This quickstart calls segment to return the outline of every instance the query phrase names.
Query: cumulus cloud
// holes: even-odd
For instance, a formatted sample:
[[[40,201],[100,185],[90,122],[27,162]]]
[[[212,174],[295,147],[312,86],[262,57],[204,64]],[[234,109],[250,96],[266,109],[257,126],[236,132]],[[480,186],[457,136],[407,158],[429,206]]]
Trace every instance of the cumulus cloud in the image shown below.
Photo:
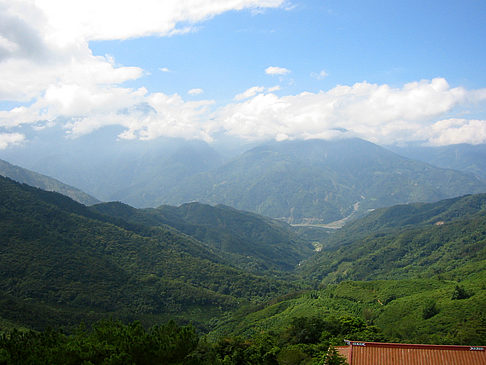
[[[328,73],[324,70],[319,71],[321,72],[315,73],[316,72],[311,73],[311,77],[316,78],[316,79],[321,80],[328,76]]]
[[[215,113],[215,119],[219,122],[220,128],[229,134],[252,140],[267,139],[271,138],[280,140],[285,139],[334,138],[343,134],[357,136],[378,143],[387,144],[411,141],[429,141],[433,144],[441,136],[443,143],[450,142],[455,143],[452,135],[463,130],[481,130],[481,124],[476,121],[463,121],[461,125],[440,123],[433,130],[435,121],[455,108],[469,102],[473,99],[483,98],[484,93],[479,90],[468,91],[461,87],[451,88],[445,79],[437,78],[409,83],[400,88],[393,88],[386,84],[380,85],[363,82],[348,86],[337,86],[331,90],[314,93],[306,92],[296,95],[279,97],[272,93],[260,93],[251,98],[225,106]],[[474,142],[473,132],[468,137],[465,132],[461,140]]]
[[[108,124],[120,124],[128,127],[124,137],[136,136],[147,139],[152,138],[165,130],[172,135],[187,135],[192,131],[195,137],[208,138],[200,128],[187,128],[191,118],[194,125],[198,125],[201,111],[212,102],[206,101],[199,104],[184,101],[178,95],[150,94],[144,88],[134,89],[122,87],[123,82],[140,78],[145,73],[141,68],[118,65],[110,56],[94,56],[89,47],[89,41],[136,38],[150,35],[165,36],[190,31],[200,22],[231,10],[253,9],[279,7],[284,0],[168,0],[164,1],[140,0],[136,2],[107,0],[102,1],[88,0],[80,2],[49,0],[0,0],[0,74],[2,78],[0,85],[0,100],[23,102],[25,106],[0,111],[0,126],[11,128],[28,123],[50,125],[55,121],[68,121],[66,125],[67,132],[74,136],[89,132]],[[168,68],[161,68],[161,72],[168,72]],[[191,94],[200,92],[195,88]],[[135,118],[142,118],[138,123]],[[7,135],[2,137],[7,142]],[[183,132],[186,127],[189,132]]]
[[[10,145],[16,145],[20,144],[25,141],[25,137],[23,134],[17,133],[0,133],[0,150],[7,148]]]
[[[478,120],[456,119],[451,119],[441,120],[433,124],[428,128],[424,132],[430,145],[439,146],[462,143],[475,144],[479,144],[486,143],[486,120]]]
[[[254,96],[259,93],[263,92],[265,89],[264,87],[260,86],[256,86],[248,89],[242,93],[238,94],[233,98],[238,101],[240,100],[243,100]]]
[[[382,144],[416,141],[437,145],[456,143],[486,143],[485,120],[454,117],[454,113],[486,100],[486,89],[468,90],[461,87],[450,87],[444,78],[407,83],[400,88],[362,82],[350,86],[340,85],[328,90],[315,93],[305,92],[295,95],[278,96],[274,93],[280,87],[269,88],[255,86],[235,96],[233,103],[214,109],[213,101],[205,100],[194,102],[186,101],[179,94],[149,93],[144,87],[136,89],[122,86],[126,81],[135,80],[146,74],[141,68],[118,65],[111,56],[94,56],[89,47],[89,40],[125,39],[151,35],[165,36],[194,30],[198,23],[230,10],[259,9],[283,6],[284,0],[169,0],[165,1],[145,0],[130,2],[88,0],[80,2],[49,0],[0,0],[0,100],[17,101],[25,105],[0,111],[0,125],[6,132],[0,135],[0,149],[25,141],[24,135],[12,131],[15,127],[29,123],[36,128],[62,123],[70,136],[75,137],[109,125],[122,125],[125,129],[120,138],[152,139],[162,135],[167,136],[211,140],[215,134],[225,134],[253,140],[273,138],[279,140],[301,138],[336,138],[344,134],[361,137]],[[282,76],[290,73],[290,69],[272,66],[265,69],[266,74]],[[199,95],[203,89],[191,89],[189,95]],[[327,75],[323,70],[313,76],[321,78]],[[160,72],[169,72],[169,68],[161,67]]]
[[[283,0],[191,0],[187,1],[173,0],[158,1],[154,0],[125,1],[109,0],[85,0],[80,2],[51,0],[38,0],[39,7],[43,10],[52,28],[50,36],[60,42],[70,42],[71,39],[80,37],[89,40],[110,40],[134,38],[152,35],[165,36],[175,33],[186,32],[188,28],[195,24],[231,10],[254,9],[260,9],[278,7],[283,4]]]
[[[190,89],[187,93],[190,95],[198,95],[203,93],[204,91],[203,89],[199,88],[192,88],[194,89]]]
[[[287,69],[282,67],[270,66],[265,69],[265,73],[269,75],[284,75],[290,73],[290,70]]]

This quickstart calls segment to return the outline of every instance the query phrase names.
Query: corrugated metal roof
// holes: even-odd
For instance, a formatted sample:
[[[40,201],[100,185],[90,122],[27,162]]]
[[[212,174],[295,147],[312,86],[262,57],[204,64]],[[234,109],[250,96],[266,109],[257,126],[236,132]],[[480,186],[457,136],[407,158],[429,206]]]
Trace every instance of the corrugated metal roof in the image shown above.
[[[336,348],[347,360],[350,365],[438,365],[486,365],[486,348],[483,346],[461,346],[439,345],[401,344],[348,341],[349,346],[340,346]]]

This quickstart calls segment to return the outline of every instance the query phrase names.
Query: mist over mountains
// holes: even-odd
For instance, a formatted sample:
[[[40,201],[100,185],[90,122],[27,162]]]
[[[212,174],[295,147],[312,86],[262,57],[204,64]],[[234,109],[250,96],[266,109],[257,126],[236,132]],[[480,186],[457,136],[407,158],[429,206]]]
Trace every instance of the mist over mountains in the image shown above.
[[[402,156],[362,139],[269,142],[248,149],[236,145],[230,154],[202,142],[172,140],[162,144],[147,144],[142,151],[134,144],[111,145],[93,146],[86,154],[60,148],[49,163],[37,166],[56,170],[68,176],[90,176],[80,180],[118,201],[84,206],[63,195],[0,178],[0,264],[7,269],[0,276],[0,325],[9,328],[27,327],[42,330],[49,326],[60,326],[71,332],[81,320],[90,323],[109,316],[126,321],[140,320],[148,326],[174,318],[183,324],[190,321],[214,340],[223,336],[252,336],[265,330],[286,335],[300,318],[311,327],[314,315],[343,326],[351,319],[359,326],[351,331],[358,338],[372,340],[482,344],[484,337],[484,267],[485,194],[461,195],[486,191],[485,182],[472,173],[442,168]],[[41,188],[66,189],[59,181],[3,161],[3,171],[26,183],[45,183]],[[340,220],[344,227],[333,232],[321,224]],[[135,201],[141,206],[157,203],[156,207],[138,209],[120,201]],[[437,303],[432,317],[424,317],[426,305]],[[402,318],[415,327],[411,333]],[[47,157],[37,152],[37,162]]]
[[[418,202],[430,202],[461,195],[486,191],[486,184],[481,175],[483,156],[480,146],[459,145],[452,149],[417,149],[414,156],[411,149],[398,149],[418,158],[411,159],[369,142],[355,138],[332,140],[301,140],[263,143],[257,146],[209,144],[202,141],[189,141],[174,139],[163,139],[152,141],[105,141],[110,129],[77,140],[65,140],[55,151],[34,141],[28,149],[14,148],[1,152],[0,156],[19,165],[54,177],[77,187],[103,201],[120,201],[135,207],[157,207],[164,204],[177,205],[194,201],[210,204],[221,204],[283,220],[290,223],[323,224],[361,215],[372,209],[403,203]],[[452,152],[456,159],[447,158]],[[442,168],[434,166],[434,162],[440,164]],[[419,161],[418,157],[430,163]]]

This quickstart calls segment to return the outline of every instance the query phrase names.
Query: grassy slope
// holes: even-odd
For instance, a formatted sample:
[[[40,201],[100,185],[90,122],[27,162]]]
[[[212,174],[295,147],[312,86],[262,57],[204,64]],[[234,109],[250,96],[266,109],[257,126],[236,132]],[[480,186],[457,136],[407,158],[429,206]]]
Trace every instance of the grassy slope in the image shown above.
[[[485,266],[481,272],[476,273],[460,283],[472,296],[466,299],[451,300],[453,293],[458,282],[453,280],[425,279],[371,281],[366,282],[350,281],[330,285],[323,289],[306,292],[294,298],[277,300],[264,308],[258,307],[248,308],[233,317],[221,322],[217,330],[211,333],[212,338],[229,335],[251,336],[262,331],[273,331],[278,332],[289,326],[293,318],[316,316],[322,318],[332,316],[337,317],[348,314],[363,318],[369,323],[374,324],[381,328],[388,341],[421,343],[484,345],[486,338],[486,287],[484,283],[486,278]],[[430,302],[435,302],[439,312],[431,318],[423,319],[424,307]]]
[[[315,277],[321,281],[321,289],[288,298],[281,298],[262,306],[248,307],[222,322],[210,336],[216,337],[229,334],[240,334],[250,336],[261,331],[276,331],[288,327],[294,317],[322,317],[349,314],[360,317],[382,328],[388,341],[482,345],[486,342],[486,241],[485,194],[458,198],[431,204],[418,204],[394,207],[377,211],[364,218],[349,225],[340,232],[329,236],[326,248],[302,268],[303,277]],[[471,296],[461,299],[452,299],[458,285]],[[428,318],[424,313],[429,306],[435,306],[438,312]],[[437,226],[437,221],[445,223]]]

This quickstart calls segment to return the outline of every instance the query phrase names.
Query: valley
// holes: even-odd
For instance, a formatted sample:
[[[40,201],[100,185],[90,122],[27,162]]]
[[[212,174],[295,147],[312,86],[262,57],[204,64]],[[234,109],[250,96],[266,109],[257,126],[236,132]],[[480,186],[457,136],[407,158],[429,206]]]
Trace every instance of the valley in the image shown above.
[[[169,334],[174,341],[184,333],[194,341],[182,352],[187,356],[204,356],[194,363],[238,363],[238,355],[262,364],[265,357],[279,364],[291,356],[310,363],[326,356],[329,347],[350,338],[363,341],[479,345],[486,343],[486,183],[477,177],[408,160],[362,140],[348,141],[346,155],[339,142],[313,141],[266,144],[252,149],[218,167],[183,178],[164,193],[173,203],[189,197],[190,185],[201,202],[139,208],[120,201],[100,202],[95,198],[84,202],[79,197],[89,196],[46,176],[3,162],[0,186],[0,330],[4,335],[0,348],[19,334],[37,342],[38,356],[49,357],[42,342],[48,328],[62,329],[53,343],[65,357],[66,346],[100,346],[96,331],[108,331],[115,342],[118,331],[152,341],[157,325]],[[177,156],[188,157],[182,146]],[[35,355],[19,352],[24,359]],[[147,178],[155,186],[156,177]],[[83,322],[84,332],[76,328]],[[163,351],[156,356],[170,356]]]

